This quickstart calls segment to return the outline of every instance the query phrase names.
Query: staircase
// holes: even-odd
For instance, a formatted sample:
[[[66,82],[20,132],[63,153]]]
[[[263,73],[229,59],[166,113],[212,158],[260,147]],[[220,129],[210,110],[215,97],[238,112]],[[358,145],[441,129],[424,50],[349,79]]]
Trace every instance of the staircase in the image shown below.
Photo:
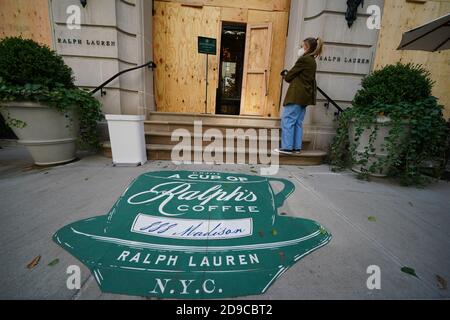
[[[201,153],[212,141],[202,141],[202,133],[214,128],[216,133],[221,132],[223,136],[222,146],[223,158],[225,161],[227,151],[235,163],[241,162],[243,158],[238,158],[238,154],[245,155],[245,164],[251,160],[260,163],[259,153],[267,154],[264,150],[272,150],[279,147],[279,139],[271,137],[272,129],[279,132],[280,126],[280,118],[270,118],[243,116],[213,115],[178,113],[170,113],[152,112],[145,124],[145,130],[148,156],[148,160],[171,160],[172,148],[182,140],[171,141],[172,132],[177,129],[183,129],[178,136],[185,141],[190,141],[190,147],[185,148],[184,152],[191,152],[191,159],[194,159],[194,153]],[[285,165],[321,165],[327,153],[320,150],[312,150],[310,141],[304,140],[301,154],[295,155],[280,155],[279,163]],[[111,157],[110,143],[106,142],[102,145],[105,156]],[[267,137],[261,136],[258,129],[267,129]],[[228,142],[233,142],[235,150],[229,148]],[[234,134],[226,129],[237,130],[243,130]],[[199,120],[202,124],[201,128],[194,126]],[[195,147],[194,141],[200,142]],[[215,152],[221,152],[217,148]],[[209,131],[213,136],[214,132]]]

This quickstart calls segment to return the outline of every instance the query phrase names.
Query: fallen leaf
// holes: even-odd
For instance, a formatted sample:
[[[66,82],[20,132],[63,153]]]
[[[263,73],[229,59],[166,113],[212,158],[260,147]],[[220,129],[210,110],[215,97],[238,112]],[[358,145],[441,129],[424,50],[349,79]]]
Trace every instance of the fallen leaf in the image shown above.
[[[31,270],[31,269],[35,268],[38,264],[41,258],[41,256],[39,255],[33,259],[27,266],[27,268]]]
[[[372,216],[370,216],[369,215],[368,220],[372,222],[376,222],[376,217]]]
[[[273,229],[271,233],[272,233],[273,236],[276,236],[278,234],[277,230]]]
[[[411,207],[415,207],[414,206],[412,202],[408,202]]]
[[[257,171],[255,170],[251,170],[252,173],[257,173]]]
[[[55,259],[49,263],[49,264],[47,265],[52,267],[59,263],[59,259]]]
[[[447,285],[447,281],[445,279],[438,275],[436,275],[436,281],[437,279],[439,289],[443,290],[447,290],[448,286]]]
[[[419,278],[416,273],[414,269],[409,267],[402,267],[401,270],[403,272],[413,276],[417,278]]]
[[[279,214],[283,216],[287,215],[287,213],[283,212]]]

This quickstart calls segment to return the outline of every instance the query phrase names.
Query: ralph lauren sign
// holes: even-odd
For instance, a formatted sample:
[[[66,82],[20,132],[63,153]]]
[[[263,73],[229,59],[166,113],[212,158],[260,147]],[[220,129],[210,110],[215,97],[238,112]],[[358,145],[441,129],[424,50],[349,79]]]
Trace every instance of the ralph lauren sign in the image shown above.
[[[288,180],[240,174],[212,172],[163,171],[144,174],[137,178],[122,195],[107,215],[76,222],[64,227],[54,235],[54,241],[71,253],[90,268],[101,289],[106,292],[144,296],[175,298],[221,298],[264,293],[274,281],[278,278],[291,266],[304,256],[329,242],[332,236],[315,221],[278,215],[277,210],[294,191],[294,184]],[[284,185],[280,192],[275,192],[271,185],[272,180]]]

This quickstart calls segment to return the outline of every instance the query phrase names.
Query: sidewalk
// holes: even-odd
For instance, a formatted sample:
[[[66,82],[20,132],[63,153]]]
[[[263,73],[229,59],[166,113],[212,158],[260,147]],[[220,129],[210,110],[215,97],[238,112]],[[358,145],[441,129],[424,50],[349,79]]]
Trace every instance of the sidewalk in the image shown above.
[[[357,180],[353,172],[332,173],[327,165],[313,167],[282,166],[278,175],[292,181],[297,189],[278,213],[313,219],[330,231],[334,238],[329,244],[299,261],[274,283],[264,295],[246,297],[250,299],[371,299],[450,298],[450,289],[442,289],[443,283],[437,280],[437,276],[450,282],[450,183],[441,181],[424,189],[402,187],[385,179],[368,182]],[[218,166],[198,165],[176,166],[169,162],[157,161],[135,168],[116,168],[111,165],[111,160],[100,156],[88,156],[77,162],[62,166],[50,168],[33,168],[31,159],[22,147],[6,147],[0,150],[0,298],[51,299],[124,299],[135,298],[101,293],[91,273],[68,253],[54,243],[51,238],[55,231],[73,221],[105,214],[133,179],[144,172],[163,170],[206,170],[255,174],[255,167],[240,165],[222,165]],[[78,291],[67,290],[67,267],[74,264],[82,266],[82,288]],[[371,264],[381,267],[381,290],[369,290],[365,284],[369,275],[366,271]],[[39,254],[42,260],[31,271],[25,267]],[[401,271],[404,265],[416,270],[418,279]],[[56,259],[60,261],[53,266],[47,265]]]

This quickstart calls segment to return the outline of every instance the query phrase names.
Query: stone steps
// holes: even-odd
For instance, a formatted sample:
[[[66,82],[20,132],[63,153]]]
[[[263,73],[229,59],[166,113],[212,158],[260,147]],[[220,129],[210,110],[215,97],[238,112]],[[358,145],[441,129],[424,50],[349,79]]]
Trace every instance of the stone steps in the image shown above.
[[[253,131],[255,135],[259,133],[259,130],[264,130],[265,128],[268,135],[273,130],[278,130],[281,128],[278,126],[269,126],[250,124],[242,124],[237,123],[233,124],[229,123],[208,123],[202,122],[201,127],[201,131],[204,132],[210,129],[214,129],[218,130],[224,134],[226,134],[228,130],[236,130],[240,129],[246,131],[246,133],[251,134]],[[183,129],[193,133],[195,129],[195,122],[183,121],[170,121],[152,120],[148,120],[150,121],[145,121],[144,126],[146,132],[154,131],[159,132],[172,132],[178,129]]]
[[[327,154],[326,152],[319,150],[303,150],[300,154],[286,155],[279,155],[279,165],[296,165],[305,166],[318,165],[322,164]],[[261,163],[260,159],[258,155],[261,150],[263,154],[270,154],[270,151],[244,148],[238,148],[233,151],[232,162],[235,163],[240,163],[242,159],[238,159],[238,154],[245,155],[243,163],[250,164],[257,164]],[[172,160],[172,146],[168,145],[160,145],[150,144],[146,146],[147,150],[147,155],[149,160]],[[191,153],[189,159],[195,160],[195,153],[201,154],[204,150],[203,148],[195,147],[190,147],[185,149],[186,152]],[[103,152],[105,156],[112,157],[110,143],[106,141],[103,145]],[[223,161],[227,161],[226,157],[226,153],[234,150],[227,148],[223,148],[222,151],[216,150],[223,153]]]
[[[203,114],[181,113],[150,112],[148,118],[149,122],[157,121],[162,122],[170,122],[174,123],[182,121],[183,122],[193,123],[195,121],[201,121],[205,125],[213,125],[218,126],[223,125],[233,127],[239,127],[240,125],[248,127],[274,127],[279,128],[280,124],[280,118],[276,118],[244,116],[222,115]]]
[[[214,115],[179,113],[168,113],[152,112],[144,123],[148,156],[148,160],[173,160],[171,156],[173,147],[179,144],[181,140],[188,141],[184,150],[193,162],[195,155],[202,155],[206,147],[212,143],[203,134],[210,134],[213,139],[222,134],[222,147],[215,150],[222,154],[222,159],[227,162],[231,160],[235,163],[247,163],[252,164],[265,163],[267,159],[260,158],[259,154],[270,156],[272,150],[279,147],[280,118],[273,118],[242,116]],[[298,155],[279,155],[279,163],[286,165],[318,165],[322,164],[327,153],[320,150],[312,150],[312,143],[308,140],[303,140],[303,152]],[[103,149],[106,156],[111,156],[110,144],[108,142],[103,145]],[[177,132],[178,141],[171,141],[173,130],[184,129]],[[231,159],[225,159],[228,152]],[[233,145],[236,149],[230,149]]]
[[[185,141],[186,139],[190,140],[190,145],[193,146],[196,139],[201,142],[204,147],[208,145],[212,142],[205,139],[202,134],[184,133],[177,136],[179,140],[172,141],[172,133],[170,132],[149,131],[145,133],[146,137],[146,143],[152,145],[177,145],[181,140]],[[232,141],[234,146],[243,145],[247,148],[255,148],[262,145],[262,147],[271,149],[278,148],[280,143],[280,137],[262,137],[258,135],[245,136],[227,135],[225,134],[223,138],[223,145],[226,146],[228,141]],[[303,144],[302,148],[306,150],[310,149],[311,141],[309,140],[303,140]],[[266,141],[266,145],[262,144]]]

